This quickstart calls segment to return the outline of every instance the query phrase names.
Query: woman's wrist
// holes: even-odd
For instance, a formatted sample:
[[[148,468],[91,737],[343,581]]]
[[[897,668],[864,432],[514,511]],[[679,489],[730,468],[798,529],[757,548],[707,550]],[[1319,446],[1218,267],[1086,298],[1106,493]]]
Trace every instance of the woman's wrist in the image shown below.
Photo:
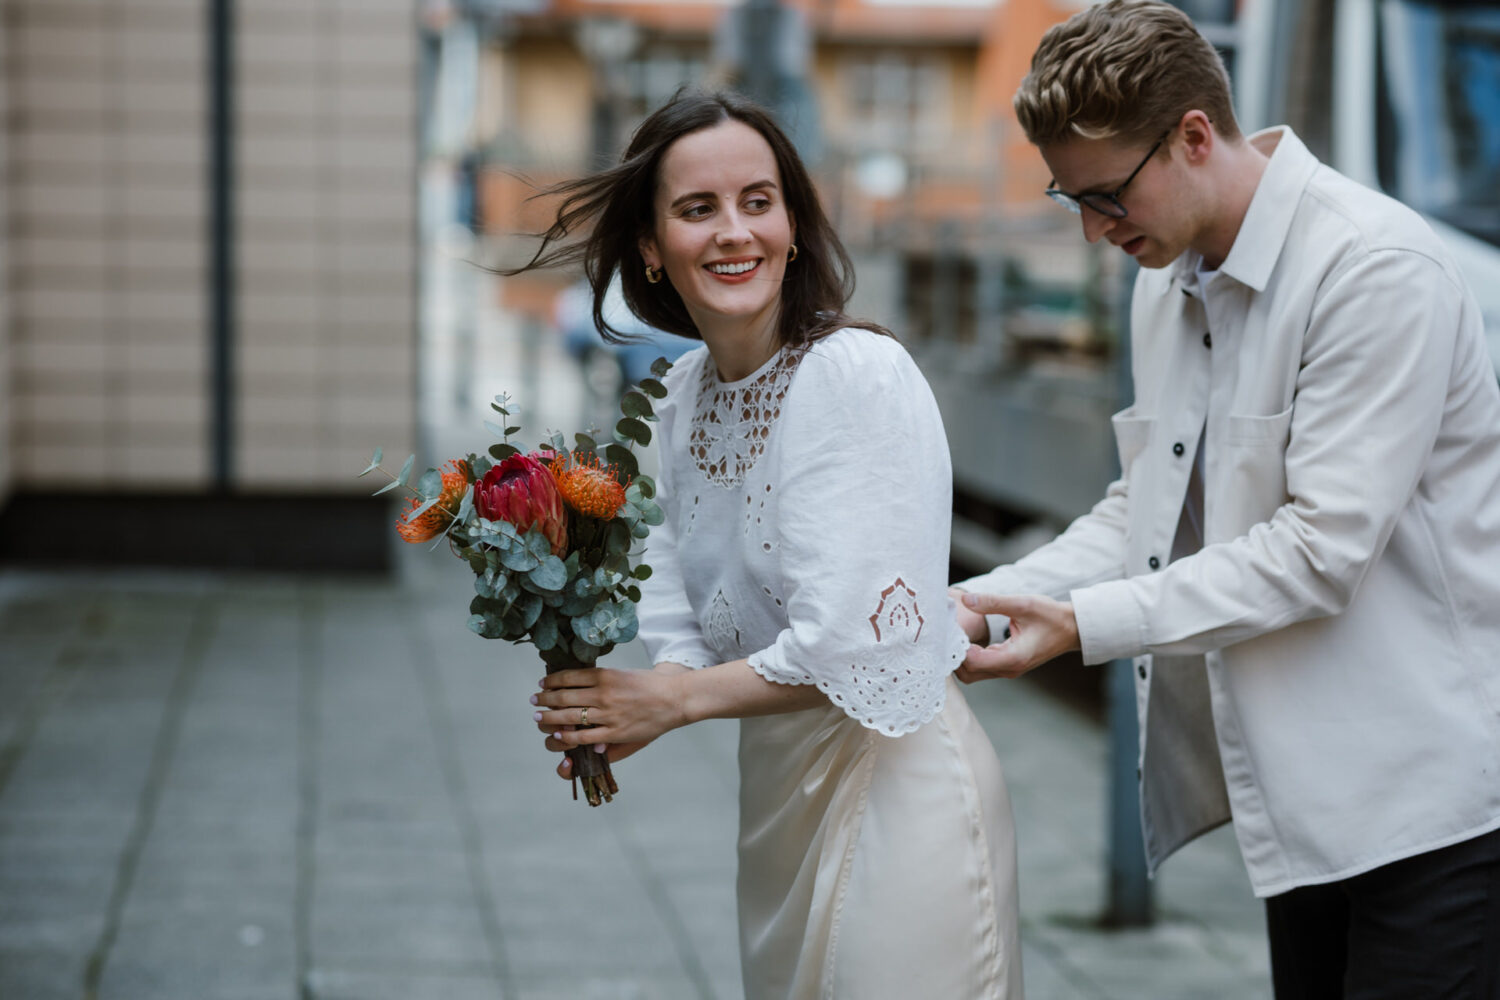
[[[671,724],[669,728],[680,728],[698,720],[692,712],[688,704],[692,691],[691,677],[694,672],[691,668],[679,663],[663,661],[654,665],[653,671],[662,677],[667,703],[672,710],[669,719]]]

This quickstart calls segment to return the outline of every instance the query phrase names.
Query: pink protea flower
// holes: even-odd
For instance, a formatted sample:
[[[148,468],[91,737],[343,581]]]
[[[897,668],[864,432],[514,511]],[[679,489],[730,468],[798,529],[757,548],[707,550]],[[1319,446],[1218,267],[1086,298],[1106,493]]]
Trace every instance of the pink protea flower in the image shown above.
[[[508,521],[523,535],[535,524],[549,541],[553,555],[562,556],[567,548],[567,512],[552,473],[544,463],[531,455],[515,454],[490,469],[475,486],[475,507],[480,516],[491,521]]]

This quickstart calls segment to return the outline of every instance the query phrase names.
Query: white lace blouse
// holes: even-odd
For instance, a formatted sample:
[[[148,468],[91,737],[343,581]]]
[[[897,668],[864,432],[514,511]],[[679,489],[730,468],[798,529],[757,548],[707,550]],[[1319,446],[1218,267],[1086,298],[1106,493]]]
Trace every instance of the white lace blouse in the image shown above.
[[[854,720],[891,737],[915,730],[942,709],[946,679],[968,649],[947,593],[952,468],[941,418],[926,382],[906,351],[892,338],[846,328],[804,350],[785,348],[745,380],[723,383],[705,347],[684,355],[665,378],[669,396],[658,406],[662,463],[657,485],[667,520],[646,541],[653,575],[643,586],[639,631],[653,662],[675,662],[698,668],[745,657],[760,676],[778,683],[815,684]]]

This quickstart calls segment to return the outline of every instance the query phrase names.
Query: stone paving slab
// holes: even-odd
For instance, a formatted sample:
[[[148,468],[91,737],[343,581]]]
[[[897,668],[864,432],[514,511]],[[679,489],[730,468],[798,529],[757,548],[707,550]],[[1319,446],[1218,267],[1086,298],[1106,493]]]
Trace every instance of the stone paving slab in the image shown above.
[[[571,801],[529,718],[540,663],[530,651],[480,640],[464,629],[469,582],[438,554],[409,553],[399,582],[161,573],[0,574],[0,1000],[530,1000],[725,1000],[740,996],[734,904],[737,723],[710,722],[670,735],[618,767],[622,796],[596,811]],[[1105,740],[1095,725],[1026,683],[991,683],[965,692],[1000,753],[1013,796],[1020,849],[1024,963],[1030,1000],[1250,1000],[1269,996],[1263,922],[1228,830],[1214,832],[1170,861],[1155,885],[1160,921],[1145,931],[1103,932]],[[638,645],[613,653],[612,666],[644,666]]]

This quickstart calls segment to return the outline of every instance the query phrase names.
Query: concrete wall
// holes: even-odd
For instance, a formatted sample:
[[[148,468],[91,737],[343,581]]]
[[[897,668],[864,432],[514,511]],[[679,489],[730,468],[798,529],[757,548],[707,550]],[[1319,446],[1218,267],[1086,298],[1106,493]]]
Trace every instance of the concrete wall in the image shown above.
[[[203,0],[6,0],[10,173],[1,190],[9,203],[13,345],[9,420],[14,490],[98,489],[205,491],[212,485],[210,303],[208,18]],[[237,330],[233,353],[232,484],[236,489],[359,493],[365,484],[352,480],[375,443],[402,454],[415,440],[415,33],[411,0],[241,0],[236,6]],[[0,345],[0,378],[8,358]]]

